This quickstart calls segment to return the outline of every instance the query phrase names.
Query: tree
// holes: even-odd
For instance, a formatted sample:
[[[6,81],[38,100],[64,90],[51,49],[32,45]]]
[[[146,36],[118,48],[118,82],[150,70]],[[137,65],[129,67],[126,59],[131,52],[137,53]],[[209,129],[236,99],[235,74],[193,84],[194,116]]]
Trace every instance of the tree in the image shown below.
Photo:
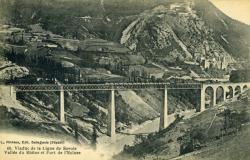
[[[227,109],[224,111],[224,121],[223,128],[225,132],[226,134],[227,132],[227,131],[230,127],[230,118],[231,110]]]
[[[91,109],[88,114],[88,116],[93,117],[95,117],[100,113],[98,108],[96,106],[92,105]]]
[[[93,125],[93,129],[92,140],[92,145],[94,149],[96,149],[97,137],[97,132],[96,127],[97,126]]]
[[[23,21],[22,16],[23,0],[14,0],[13,5],[12,5],[10,10],[11,16],[11,20],[14,25],[17,26],[22,24],[22,19]]]
[[[79,137],[78,132],[78,125],[75,119],[73,122],[73,127],[75,134],[75,138],[77,142],[78,140],[78,135]]]
[[[32,21],[33,24],[38,23],[40,20],[41,19],[43,18],[43,8],[42,3],[43,5],[43,0],[38,0],[34,1],[34,4],[32,10],[33,13],[31,17]]]

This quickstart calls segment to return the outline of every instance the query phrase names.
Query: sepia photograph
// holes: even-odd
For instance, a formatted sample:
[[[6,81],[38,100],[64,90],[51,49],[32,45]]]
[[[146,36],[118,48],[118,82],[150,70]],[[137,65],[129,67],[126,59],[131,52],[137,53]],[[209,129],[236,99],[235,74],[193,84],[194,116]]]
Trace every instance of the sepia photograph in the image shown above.
[[[138,160],[250,160],[250,0],[0,0],[0,160]]]

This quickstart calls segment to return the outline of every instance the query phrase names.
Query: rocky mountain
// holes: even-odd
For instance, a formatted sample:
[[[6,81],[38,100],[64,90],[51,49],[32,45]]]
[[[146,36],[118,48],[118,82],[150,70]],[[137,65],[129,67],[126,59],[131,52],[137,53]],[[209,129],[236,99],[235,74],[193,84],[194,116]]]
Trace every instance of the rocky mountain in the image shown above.
[[[90,1],[86,0],[82,1],[77,0],[71,1],[61,1],[56,7],[54,4],[57,0],[51,2],[46,0],[30,2],[29,0],[14,1],[10,2],[2,0],[2,7],[3,21],[10,21],[14,24],[25,27],[28,24],[41,23],[44,28],[65,37],[82,39],[94,37],[119,42],[138,52],[144,52],[145,55],[159,55],[164,58],[169,59],[178,57],[181,59],[196,59],[201,56],[216,57],[224,56],[229,54],[235,58],[241,57],[248,58],[249,52],[249,26],[232,19],[225,15],[207,0],[159,0],[155,1],[151,0],[145,2],[144,0],[137,1],[133,0],[127,1],[122,0],[116,1],[111,0],[99,1]],[[25,11],[22,7],[16,9],[17,5],[26,7]]]
[[[162,60],[173,61],[178,57],[178,59],[195,60],[201,57],[212,57],[216,58],[220,57],[231,56],[235,58],[242,57],[248,57],[249,53],[249,34],[250,27],[241,23],[231,19],[225,15],[211,4],[211,3],[205,0],[190,1],[179,1],[174,3],[170,3],[156,7],[154,9],[145,11],[138,16],[122,33],[120,42],[133,50],[140,52],[142,52],[147,55],[152,55]]]
[[[215,40],[216,41],[222,46],[223,46],[225,50],[233,56],[239,58],[243,58],[243,59],[247,58],[249,61],[249,56],[250,36],[250,32],[249,30],[250,26],[233,19],[229,17],[219,10],[210,2],[206,0],[195,0],[195,4],[194,8],[197,12],[197,15],[202,18],[206,25],[213,30],[214,34],[213,36]]]

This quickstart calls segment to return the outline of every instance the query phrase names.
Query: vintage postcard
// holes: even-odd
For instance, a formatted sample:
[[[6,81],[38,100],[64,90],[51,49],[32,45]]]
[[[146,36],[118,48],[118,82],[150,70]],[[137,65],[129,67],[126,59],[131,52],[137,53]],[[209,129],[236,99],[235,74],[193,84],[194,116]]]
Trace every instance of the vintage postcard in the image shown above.
[[[0,0],[0,160],[189,160],[250,160],[250,15],[250,0],[244,0]]]

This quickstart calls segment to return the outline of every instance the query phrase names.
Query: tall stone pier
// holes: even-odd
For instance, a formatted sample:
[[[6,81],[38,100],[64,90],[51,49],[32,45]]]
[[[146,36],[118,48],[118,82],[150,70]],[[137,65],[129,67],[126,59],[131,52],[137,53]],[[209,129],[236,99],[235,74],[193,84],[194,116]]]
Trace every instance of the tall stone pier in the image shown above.
[[[163,105],[161,109],[162,109],[160,113],[160,130],[165,129],[168,125],[168,103],[167,105],[168,101],[168,93],[167,89],[164,89],[164,92]]]
[[[213,87],[213,107],[216,106],[217,102],[217,93],[216,95],[217,91],[217,88],[215,87]]]
[[[59,119],[61,123],[65,123],[65,109],[64,111],[65,103],[64,90],[62,87],[60,90],[60,102],[59,115]]]
[[[110,98],[111,102],[108,108],[108,128],[107,132],[108,136],[112,137],[111,138],[111,141],[115,141],[115,135],[116,137],[115,132],[115,90],[113,89],[111,90],[111,94]]]
[[[202,85],[202,87],[200,91],[200,109],[197,111],[201,112],[205,110],[205,89]]]
[[[226,101],[227,100],[226,93],[227,95],[226,87],[224,87],[223,90],[223,101]]]
[[[16,100],[16,87],[14,86],[10,86],[10,97],[14,100]]]

